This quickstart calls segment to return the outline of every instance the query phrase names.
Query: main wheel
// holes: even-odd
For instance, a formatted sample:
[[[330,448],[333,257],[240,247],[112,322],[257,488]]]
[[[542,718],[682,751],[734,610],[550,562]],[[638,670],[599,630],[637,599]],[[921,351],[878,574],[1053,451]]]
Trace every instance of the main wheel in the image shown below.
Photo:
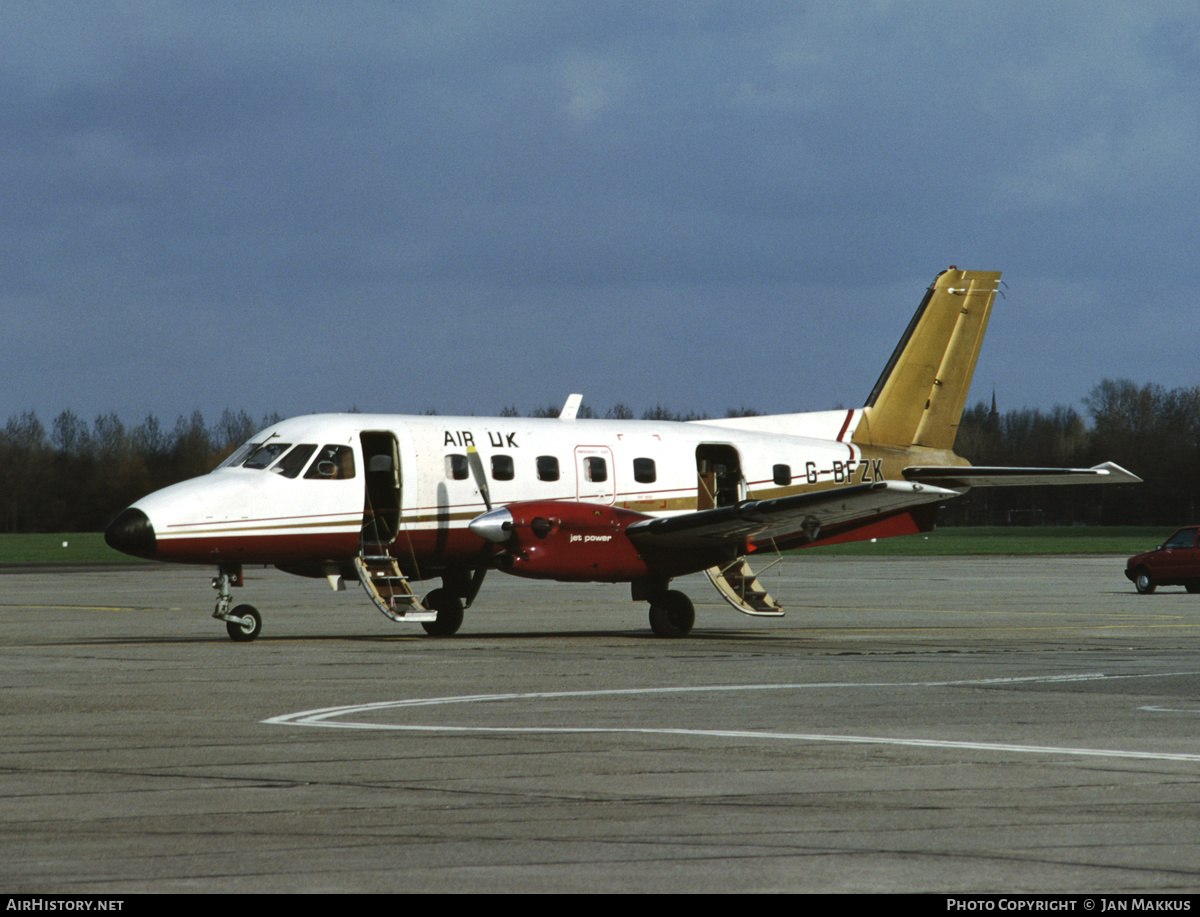
[[[427,595],[422,602],[424,606],[437,612],[437,617],[435,621],[422,622],[422,626],[428,634],[435,636],[450,636],[457,632],[463,622],[463,605],[458,596],[444,589],[436,589]]]
[[[1134,583],[1137,592],[1144,595],[1153,593],[1157,587],[1148,571],[1141,569],[1135,574]]]
[[[682,592],[670,590],[655,597],[651,602],[649,617],[651,628],[657,636],[671,638],[684,637],[690,632],[694,624],[695,616],[694,606],[689,598]]]
[[[243,604],[233,608],[230,614],[244,619],[250,623],[231,621],[226,622],[227,631],[231,639],[236,642],[248,642],[253,640],[260,634],[262,626],[261,614],[252,606]]]

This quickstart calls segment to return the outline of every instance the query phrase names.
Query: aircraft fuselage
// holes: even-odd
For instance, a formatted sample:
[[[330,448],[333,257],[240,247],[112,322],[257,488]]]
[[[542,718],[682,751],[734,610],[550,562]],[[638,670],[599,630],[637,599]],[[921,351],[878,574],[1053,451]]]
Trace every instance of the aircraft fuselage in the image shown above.
[[[479,451],[494,506],[546,501],[589,504],[652,518],[829,488],[898,478],[908,453],[859,447],[849,441],[857,410],[788,416],[791,435],[754,430],[765,418],[694,422],[580,420],[339,414],[291,418],[260,432],[247,445],[272,445],[274,454],[250,465],[226,464],[209,474],[168,487],[140,500],[127,510],[145,515],[139,545],[127,538],[131,553],[180,563],[271,564],[316,576],[358,554],[365,515],[389,499],[387,482],[372,497],[370,449],[394,440],[396,460],[394,491],[398,515],[391,552],[410,576],[422,579],[454,566],[473,566],[486,545],[467,525],[487,509],[466,458],[470,446]],[[556,579],[631,579],[629,567],[600,563],[589,576],[585,564]],[[321,474],[321,454],[337,446],[349,451],[349,460]],[[707,568],[709,556],[694,556],[692,563],[675,557],[670,575]],[[606,545],[601,534],[581,535],[578,544],[593,551]],[[288,462],[303,447],[309,454],[303,462]],[[235,457],[242,462],[253,449],[244,447]]]

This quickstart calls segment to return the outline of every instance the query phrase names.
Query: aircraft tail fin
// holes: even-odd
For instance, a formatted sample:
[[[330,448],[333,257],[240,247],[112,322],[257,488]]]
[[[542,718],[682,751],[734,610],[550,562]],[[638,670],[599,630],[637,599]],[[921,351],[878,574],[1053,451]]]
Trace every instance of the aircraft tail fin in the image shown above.
[[[961,271],[953,267],[941,273],[932,283],[869,397],[852,440],[859,444],[924,447],[934,449],[952,450],[1000,278],[1000,272]]]

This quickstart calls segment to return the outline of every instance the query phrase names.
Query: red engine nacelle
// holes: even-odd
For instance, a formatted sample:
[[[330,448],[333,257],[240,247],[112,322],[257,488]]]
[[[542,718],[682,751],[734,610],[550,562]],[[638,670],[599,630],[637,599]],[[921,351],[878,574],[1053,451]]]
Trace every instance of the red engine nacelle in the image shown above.
[[[623,582],[647,575],[649,569],[645,560],[626,535],[624,530],[634,522],[650,518],[644,514],[621,508],[597,504],[551,501],[515,503],[493,511],[482,518],[492,517],[494,535],[485,536],[504,545],[506,553],[498,560],[502,569],[515,575],[569,581]],[[496,537],[502,532],[507,534],[507,538]],[[506,512],[512,519],[503,519]]]

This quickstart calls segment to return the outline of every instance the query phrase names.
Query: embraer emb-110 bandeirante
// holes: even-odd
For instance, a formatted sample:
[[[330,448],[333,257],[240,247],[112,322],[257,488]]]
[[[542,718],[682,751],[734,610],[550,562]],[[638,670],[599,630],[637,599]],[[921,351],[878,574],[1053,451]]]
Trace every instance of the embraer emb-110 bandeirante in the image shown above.
[[[798,547],[921,532],[932,529],[937,504],[979,486],[1138,482],[1138,478],[1111,462],[1086,469],[974,467],[951,451],[1001,274],[949,268],[933,282],[864,406],[859,409],[683,422],[575,419],[581,396],[572,394],[558,418],[532,419],[347,414],[306,416],[280,422],[257,434],[210,474],[156,491],[120,513],[105,532],[110,546],[137,557],[218,567],[216,612],[235,641],[253,640],[261,630],[261,615],[250,605],[232,607],[232,588],[242,585],[245,564],[273,565],[289,573],[327,579],[335,589],[356,578],[379,610],[396,622],[418,622],[432,635],[453,635],[490,569],[531,578],[630,583],[633,601],[649,601],[651,627],[658,636],[684,637],[694,625],[694,607],[686,594],[668,588],[672,578],[704,570],[727,603],[749,615],[778,616],[784,613],[750,568],[749,558]],[[442,585],[419,600],[410,582],[439,577]]]

